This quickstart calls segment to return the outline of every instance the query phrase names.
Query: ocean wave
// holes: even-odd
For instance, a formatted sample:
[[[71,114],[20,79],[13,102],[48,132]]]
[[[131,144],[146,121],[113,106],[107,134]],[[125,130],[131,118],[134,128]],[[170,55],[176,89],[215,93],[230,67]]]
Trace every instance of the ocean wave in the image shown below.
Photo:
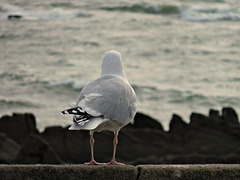
[[[133,87],[136,91],[139,97],[147,95],[149,100],[160,100],[170,104],[184,104],[195,103],[203,105],[213,105],[212,102],[212,97],[210,97],[206,95],[194,93],[193,91],[189,90],[177,89],[169,87],[164,89],[159,88],[152,86],[133,86]]]
[[[20,81],[25,79],[25,78],[30,76],[31,75],[22,74],[18,73],[17,75],[17,73],[3,72],[4,73],[0,74],[0,79],[4,79],[15,80]]]
[[[88,81],[84,80],[75,80],[77,79],[61,81],[53,80],[40,80],[32,75],[30,74],[25,74],[6,72],[4,72],[0,74],[0,80],[11,81],[11,82],[13,81],[17,82],[17,85],[24,86],[32,86],[39,85],[39,88],[50,89],[55,88],[53,87],[60,88],[74,90],[78,91],[82,89],[85,85],[89,83]]]
[[[63,81],[58,82],[56,81],[48,80],[50,81],[44,81],[44,83],[46,83],[52,87],[61,87],[69,89],[70,87],[70,89],[79,91],[80,90],[87,84],[89,83],[86,81],[69,80]]]
[[[197,22],[205,22],[224,21],[240,21],[240,10],[236,8],[226,7],[216,7],[212,8],[208,7],[199,7],[195,8],[189,7],[191,8],[186,8],[182,10],[181,15],[181,19],[183,20]]]
[[[50,4],[52,5],[50,6],[55,7],[67,7],[70,8],[68,7],[73,8],[77,6],[73,6],[75,5],[70,2],[55,2]]]
[[[15,19],[35,20],[66,20],[81,17],[89,17],[92,15],[88,13],[84,13],[77,10],[62,9],[60,6],[56,6],[52,9],[48,11],[42,12],[38,12],[25,10],[19,7],[7,4],[3,4],[1,5],[0,6],[0,19],[10,19],[8,20]]]
[[[240,21],[240,10],[234,7],[234,8],[222,6],[217,7],[213,7],[213,8],[208,6],[204,7],[188,7],[184,6],[168,5],[156,5],[144,3],[140,4],[136,4],[119,6],[113,6],[103,7],[99,8],[108,11],[118,11],[135,12],[139,13],[156,14],[168,15],[169,14],[179,14],[181,19],[186,21],[199,22],[223,21]]]
[[[225,106],[238,106],[239,104],[240,98],[235,96],[220,96],[214,95],[216,96],[211,95],[195,94],[191,92],[192,93],[178,93],[169,97],[171,97],[168,101],[168,103],[173,104],[188,104],[191,106],[196,105],[206,107],[213,107],[220,106],[218,107]]]
[[[208,101],[208,97],[204,96],[205,95],[195,94],[179,94],[178,92],[178,96],[174,97],[172,98],[174,99],[169,100],[169,103],[184,103],[189,102],[187,103],[193,102]]]
[[[0,104],[1,108],[7,108],[12,107],[10,108],[17,107],[26,107],[30,108],[39,107],[30,102],[26,101],[16,100],[12,100],[0,99]]]
[[[109,11],[121,11],[136,12],[140,13],[157,14],[176,14],[180,13],[179,7],[172,5],[154,5],[148,4],[142,3],[144,4],[137,4],[121,6],[109,7],[101,7],[100,9],[106,10]]]

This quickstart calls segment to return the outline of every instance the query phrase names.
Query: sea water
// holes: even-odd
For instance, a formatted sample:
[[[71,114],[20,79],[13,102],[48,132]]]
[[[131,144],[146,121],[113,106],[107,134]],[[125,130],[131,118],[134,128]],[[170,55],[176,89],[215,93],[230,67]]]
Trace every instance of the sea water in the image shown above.
[[[136,92],[138,99],[138,110],[157,119],[163,124],[164,128],[168,129],[169,122],[173,113],[180,115],[187,122],[192,111],[207,114],[210,107],[219,110],[224,106],[231,106],[239,112],[240,89],[240,0],[210,0],[198,1],[186,0],[178,1],[122,0],[117,2],[112,0],[97,1],[80,0],[62,1],[48,0],[50,1],[2,0],[0,6],[0,116],[14,112],[31,112],[35,114],[38,126],[41,130],[50,125],[67,125],[71,123],[73,117],[60,115],[60,111],[71,106],[76,100],[81,90],[86,84],[99,77],[102,58],[107,50],[114,49],[121,53],[125,64],[125,70],[129,80]]]

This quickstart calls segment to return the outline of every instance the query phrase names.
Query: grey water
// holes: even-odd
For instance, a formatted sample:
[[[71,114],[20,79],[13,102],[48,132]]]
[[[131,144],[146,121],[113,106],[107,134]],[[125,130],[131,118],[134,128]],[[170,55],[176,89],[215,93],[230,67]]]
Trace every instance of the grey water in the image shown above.
[[[71,117],[60,115],[59,112],[74,103],[84,85],[99,77],[102,58],[107,50],[114,49],[120,52],[124,60],[125,70],[129,80],[136,92],[138,99],[138,110],[157,119],[163,124],[164,128],[168,129],[169,122],[173,113],[179,114],[187,122],[192,111],[207,114],[210,107],[219,110],[224,106],[231,106],[239,113],[240,91],[240,2],[236,0],[208,0],[200,1],[180,0],[166,1],[134,0],[130,1],[122,0],[117,2],[112,0],[92,1],[84,0],[58,1],[52,0],[46,1],[8,0],[1,0],[0,6],[0,116],[16,112],[31,112],[35,114],[38,126],[41,130],[50,125],[67,125],[71,123]]]

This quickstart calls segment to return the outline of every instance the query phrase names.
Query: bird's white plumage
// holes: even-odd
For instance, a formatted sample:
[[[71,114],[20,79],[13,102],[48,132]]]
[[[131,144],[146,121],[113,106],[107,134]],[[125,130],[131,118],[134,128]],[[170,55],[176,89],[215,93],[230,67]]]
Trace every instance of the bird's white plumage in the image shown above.
[[[133,89],[130,85],[125,74],[122,59],[120,53],[112,50],[107,52],[104,57],[101,68],[102,70],[100,78],[99,78],[85,86],[81,92],[78,99],[76,103],[76,107],[80,107],[84,111],[92,116],[88,122],[84,123],[82,126],[75,123],[70,127],[70,130],[77,130],[84,129],[94,131],[110,130],[115,132],[127,124],[132,121],[136,113],[136,95]]]

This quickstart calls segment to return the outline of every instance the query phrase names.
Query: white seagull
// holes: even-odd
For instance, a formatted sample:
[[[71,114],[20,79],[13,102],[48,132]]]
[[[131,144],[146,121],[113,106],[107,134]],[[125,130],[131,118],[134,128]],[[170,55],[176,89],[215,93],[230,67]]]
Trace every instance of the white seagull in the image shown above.
[[[60,112],[63,114],[73,114],[73,125],[68,129],[73,130],[90,130],[91,160],[92,161],[84,164],[91,165],[97,165],[103,163],[97,163],[94,159],[94,152],[93,147],[95,142],[93,136],[95,131],[99,132],[104,130],[108,130],[114,132],[114,138],[113,143],[114,147],[112,160],[106,164],[113,165],[123,165],[123,163],[118,163],[115,159],[116,151],[116,147],[118,143],[118,133],[121,128],[125,126],[131,121],[132,123],[137,110],[136,95],[133,89],[129,83],[125,73],[121,55],[120,53],[114,50],[111,50],[106,53],[103,59],[101,70],[101,76],[97,79],[84,87],[81,92],[74,107]]]

